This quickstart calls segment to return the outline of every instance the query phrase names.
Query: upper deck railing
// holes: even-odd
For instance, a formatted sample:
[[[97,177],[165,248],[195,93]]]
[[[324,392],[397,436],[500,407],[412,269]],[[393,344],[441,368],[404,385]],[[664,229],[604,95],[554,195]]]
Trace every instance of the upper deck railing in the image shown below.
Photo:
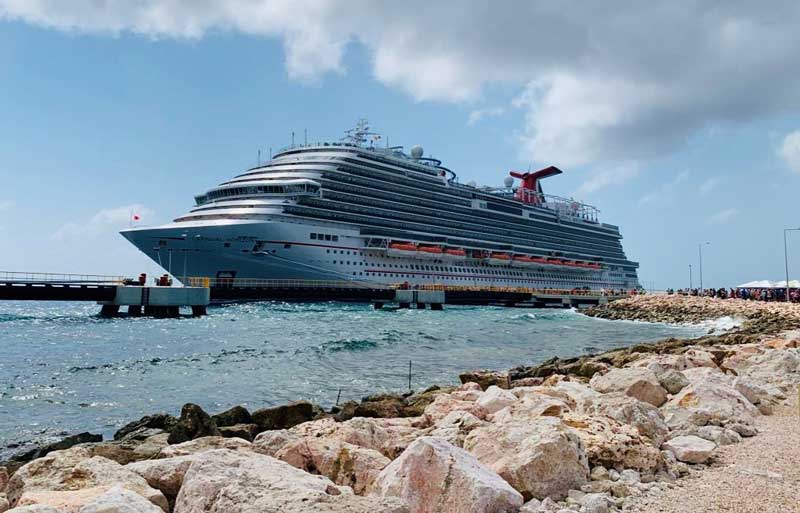
[[[101,284],[105,285],[122,284],[125,279],[125,276],[82,274],[52,273],[34,272],[22,272],[0,271],[0,283],[40,283],[44,284],[48,283],[69,284]]]

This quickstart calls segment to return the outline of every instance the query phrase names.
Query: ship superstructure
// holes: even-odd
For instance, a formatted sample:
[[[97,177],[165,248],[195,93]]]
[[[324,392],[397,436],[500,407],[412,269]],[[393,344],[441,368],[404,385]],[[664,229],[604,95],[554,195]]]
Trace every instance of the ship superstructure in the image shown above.
[[[525,173],[511,172],[500,189],[459,183],[455,174],[415,145],[407,154],[402,147],[384,145],[363,119],[342,141],[295,145],[280,150],[266,163],[253,168],[195,197],[195,207],[165,226],[126,229],[121,234],[169,272],[178,277],[326,280],[351,280],[392,283],[549,288],[631,289],[638,287],[637,265],[625,256],[618,227],[599,222],[597,208],[573,200],[544,194],[541,180],[562,173],[556,166]]]

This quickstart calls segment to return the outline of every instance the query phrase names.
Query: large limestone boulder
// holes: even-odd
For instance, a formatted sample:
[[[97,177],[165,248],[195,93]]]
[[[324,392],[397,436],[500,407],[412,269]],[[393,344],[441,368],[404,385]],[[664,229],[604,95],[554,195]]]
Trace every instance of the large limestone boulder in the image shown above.
[[[15,513],[64,513],[64,511],[51,506],[45,505],[30,505],[26,506],[21,506],[8,511]]]
[[[355,496],[350,488],[338,486],[325,477],[309,474],[277,459],[261,454],[221,449],[198,454],[186,473],[174,507],[174,513],[306,513],[310,511],[325,513],[341,512],[354,513],[403,513],[407,510],[399,500]]]
[[[162,513],[161,509],[138,494],[119,486],[114,486],[109,489],[81,508],[78,513]]]
[[[199,438],[186,442],[165,447],[159,452],[158,457],[165,458],[195,454],[217,449],[225,449],[245,451],[250,451],[254,450],[253,444],[245,440],[238,438],[226,438],[219,436],[208,436]]]
[[[161,492],[150,487],[142,477],[119,464],[106,458],[91,455],[91,451],[84,448],[73,448],[63,451],[56,451],[22,466],[10,479],[7,491],[9,501],[12,506],[31,504],[46,504],[67,509],[72,511],[87,503],[113,486],[118,485],[142,496],[167,512],[167,500]]]
[[[195,458],[195,455],[184,455],[167,458],[149,460],[131,463],[125,466],[127,469],[134,472],[144,478],[150,486],[162,492],[168,499],[173,500],[177,495],[182,485],[184,476],[189,467]]]
[[[453,411],[435,424],[428,435],[441,438],[458,447],[463,447],[464,442],[469,433],[476,428],[487,424],[470,413],[465,411]]]
[[[514,511],[523,504],[523,497],[498,475],[482,464],[472,455],[436,437],[421,437],[415,441],[395,460],[380,473],[373,488],[379,496],[401,498],[409,507],[410,513],[503,513]]]
[[[693,435],[687,435],[674,438],[664,443],[662,447],[666,450],[672,452],[677,460],[686,463],[704,463],[710,459],[713,451],[716,447],[715,443]]]
[[[476,404],[482,407],[489,414],[494,413],[504,408],[513,404],[517,401],[517,396],[509,390],[499,388],[495,385],[491,385],[487,389],[477,400]]]
[[[663,413],[653,405],[620,393],[600,394],[589,407],[582,408],[580,412],[589,415],[604,415],[610,417],[620,423],[636,428],[640,436],[648,439],[653,446],[659,447],[666,437],[668,432],[668,428]]]
[[[798,384],[800,380],[800,349],[788,349],[786,350],[774,350],[768,351],[763,354],[754,356],[744,361],[737,369],[740,376],[748,378],[759,384],[773,384],[788,387]]]
[[[549,497],[564,498],[569,489],[577,489],[587,481],[589,472],[588,461],[580,438],[558,418],[550,417],[527,416],[520,414],[499,425],[491,424],[474,429],[465,439],[464,448],[504,479],[527,499]]]
[[[590,465],[594,466],[601,465],[608,468],[619,467],[634,469],[642,471],[653,471],[663,464],[658,446],[653,446],[650,440],[642,437],[636,428],[627,424],[623,424],[609,417],[600,415],[594,416],[589,416],[574,414],[568,414],[563,417],[563,422],[568,426],[574,429],[582,442]]]
[[[309,422],[293,427],[289,431],[294,434],[306,438],[325,438],[338,440],[369,449],[375,450],[392,459],[402,452],[411,442],[423,433],[422,429],[417,425],[422,422],[420,418],[399,418],[393,419],[357,417],[344,422],[337,422],[330,418]],[[260,445],[267,435],[262,433],[253,441],[256,446]]]
[[[687,429],[694,425],[701,426],[709,423],[720,424],[737,421],[751,425],[760,413],[758,409],[731,385],[715,379],[697,380],[686,387],[662,407],[662,411],[669,426],[674,429]]]
[[[459,399],[457,394],[443,394],[436,397],[433,402],[425,408],[423,416],[428,425],[432,425],[453,411],[466,411],[481,419],[485,419],[488,413],[484,407],[477,404],[477,401]]]
[[[620,392],[658,407],[665,403],[667,399],[666,390],[661,386],[655,373],[648,369],[631,367],[627,368],[613,369],[604,375],[595,375],[590,381],[590,386],[596,391],[601,393]]]
[[[295,467],[310,473],[326,476],[336,484],[351,487],[356,494],[363,494],[371,485],[381,471],[390,463],[389,459],[377,451],[330,438],[320,438],[302,437],[286,431],[282,432],[267,432],[263,433],[281,433],[271,437],[263,437],[259,446],[261,452],[286,462]]]

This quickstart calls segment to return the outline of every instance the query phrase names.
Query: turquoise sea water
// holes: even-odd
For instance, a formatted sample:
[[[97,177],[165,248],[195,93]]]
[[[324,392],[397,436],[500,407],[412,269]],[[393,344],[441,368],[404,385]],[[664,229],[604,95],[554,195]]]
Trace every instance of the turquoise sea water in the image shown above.
[[[177,414],[183,402],[196,402],[212,413],[240,403],[252,409],[304,398],[327,407],[334,403],[340,389],[342,401],[381,391],[406,391],[409,365],[412,361],[412,388],[421,389],[433,384],[457,383],[459,372],[475,368],[503,369],[540,362],[553,356],[572,356],[672,336],[700,336],[704,328],[599,320],[568,310],[539,310],[481,307],[449,307],[439,312],[427,310],[376,311],[366,304],[322,303],[291,304],[276,302],[240,304],[212,307],[207,317],[172,319],[102,319],[96,316],[99,306],[86,303],[62,303],[0,302],[0,460],[9,445],[26,444],[85,430],[109,435],[126,422],[160,410]]]

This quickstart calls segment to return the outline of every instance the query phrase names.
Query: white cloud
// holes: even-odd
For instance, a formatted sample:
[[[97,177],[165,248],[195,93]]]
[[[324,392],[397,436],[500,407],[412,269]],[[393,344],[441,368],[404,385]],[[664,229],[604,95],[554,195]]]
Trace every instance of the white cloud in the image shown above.
[[[711,177],[706,180],[699,186],[698,191],[701,196],[705,196],[709,194],[712,190],[716,188],[720,181],[717,177]]]
[[[502,115],[505,113],[505,109],[501,107],[496,107],[492,108],[489,108],[472,110],[469,114],[467,124],[469,126],[473,126],[482,120],[491,117],[497,117]]]
[[[489,86],[521,92],[515,104],[526,114],[522,135],[522,158],[565,166],[593,163],[604,164],[651,158],[679,147],[692,135],[721,124],[796,113],[800,104],[800,67],[795,65],[800,45],[795,29],[800,23],[800,3],[788,0],[770,2],[769,8],[746,0],[681,2],[603,2],[511,0],[491,3],[484,0],[381,2],[365,0],[71,0],[0,0],[0,17],[68,31],[116,34],[130,32],[152,38],[195,39],[213,31],[232,31],[280,40],[284,47],[288,76],[303,81],[318,81],[328,73],[345,73],[343,58],[349,44],[362,44],[369,54],[375,79],[405,92],[418,101],[475,102]]]
[[[787,166],[793,171],[800,174],[800,130],[797,130],[786,135],[779,150],[779,154],[784,160]]]
[[[736,215],[739,213],[738,209],[733,208],[729,208],[717,212],[711,215],[707,220],[707,225],[716,225],[723,224],[727,222]]]
[[[572,194],[572,196],[579,198],[598,191],[609,186],[625,183],[636,177],[639,171],[638,167],[632,163],[627,163],[621,165],[607,168],[591,173],[590,177],[579,186]]]
[[[87,240],[110,234],[125,228],[130,225],[133,214],[137,214],[141,217],[141,221],[146,223],[154,218],[154,212],[150,209],[138,204],[100,210],[88,220],[82,223],[70,222],[63,225],[56,230],[52,236],[52,240],[65,241]]]
[[[13,209],[16,205],[16,202],[12,200],[0,200],[0,212],[9,210]]]
[[[677,189],[679,185],[687,181],[690,175],[689,170],[684,170],[675,175],[675,176],[672,180],[659,186],[649,193],[642,196],[637,202],[637,206],[641,207],[645,205],[659,202],[664,203],[671,202],[675,196],[675,189]]]

